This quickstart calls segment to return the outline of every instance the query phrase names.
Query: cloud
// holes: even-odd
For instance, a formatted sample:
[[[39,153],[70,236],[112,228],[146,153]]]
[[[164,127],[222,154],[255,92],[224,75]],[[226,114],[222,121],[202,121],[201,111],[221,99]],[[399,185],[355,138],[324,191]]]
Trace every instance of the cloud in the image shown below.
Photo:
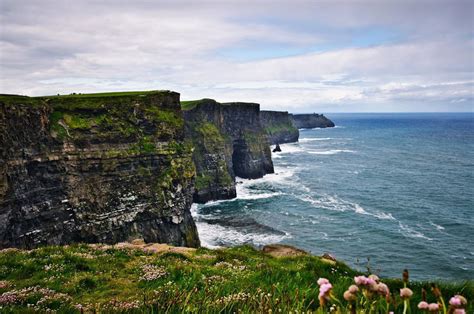
[[[400,110],[472,110],[474,70],[473,13],[474,5],[469,1],[357,1],[353,2],[311,1],[153,1],[44,1],[0,0],[0,92],[34,95],[115,90],[172,89],[181,92],[183,99],[210,97],[223,101],[238,100],[260,102],[264,108],[300,111],[317,109],[327,111],[395,110],[398,103]]]

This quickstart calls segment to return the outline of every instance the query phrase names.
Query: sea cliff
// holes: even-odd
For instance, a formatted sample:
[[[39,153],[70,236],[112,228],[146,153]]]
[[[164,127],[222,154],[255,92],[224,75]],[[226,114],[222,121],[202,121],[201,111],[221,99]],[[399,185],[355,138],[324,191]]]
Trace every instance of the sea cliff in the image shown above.
[[[186,135],[195,147],[193,158],[197,171],[194,201],[201,203],[211,200],[228,199],[236,196],[235,183],[235,177],[254,179],[274,172],[268,138],[260,122],[260,114],[259,105],[254,103],[219,103],[211,99],[203,99],[195,101],[182,102],[182,107],[184,111]]]
[[[0,95],[0,247],[22,247],[29,248],[47,244],[62,244],[76,242],[96,242],[111,243],[139,237],[148,242],[162,242],[177,245],[195,247],[199,246],[198,234],[189,210],[192,202],[193,184],[195,173],[191,147],[184,139],[184,123],[181,112],[178,93],[166,91],[98,94],[42,97]]]
[[[261,111],[260,116],[262,125],[268,135],[269,140],[272,145],[278,144],[287,143],[297,142],[299,137],[299,132],[296,126],[292,117],[288,112],[274,111]]]
[[[296,126],[298,129],[305,128],[321,128],[334,127],[335,125],[333,122],[322,114],[318,114],[315,113],[311,114],[293,114],[292,116]]]

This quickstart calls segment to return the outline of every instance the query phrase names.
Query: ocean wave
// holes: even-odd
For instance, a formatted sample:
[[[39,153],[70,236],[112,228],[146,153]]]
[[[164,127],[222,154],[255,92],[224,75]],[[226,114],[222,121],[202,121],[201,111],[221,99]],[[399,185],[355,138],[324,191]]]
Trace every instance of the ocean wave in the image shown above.
[[[434,240],[433,239],[426,236],[422,233],[412,228],[407,225],[403,224],[400,221],[399,224],[399,232],[403,235],[407,237],[417,238],[421,238],[430,241]]]
[[[321,155],[332,155],[340,153],[354,153],[356,152],[352,150],[340,149],[330,149],[332,150],[320,151],[308,151],[306,152],[310,154]]]
[[[395,220],[391,213],[377,212],[370,212],[366,211],[363,207],[358,204],[343,200],[335,196],[326,195],[320,198],[314,198],[310,195],[306,195],[301,197],[296,196],[301,200],[309,203],[316,207],[336,211],[343,212],[352,211],[358,214],[368,215],[383,220]]]
[[[436,229],[440,231],[445,230],[445,228],[443,226],[436,224],[431,221],[430,220],[430,224],[436,228]]]

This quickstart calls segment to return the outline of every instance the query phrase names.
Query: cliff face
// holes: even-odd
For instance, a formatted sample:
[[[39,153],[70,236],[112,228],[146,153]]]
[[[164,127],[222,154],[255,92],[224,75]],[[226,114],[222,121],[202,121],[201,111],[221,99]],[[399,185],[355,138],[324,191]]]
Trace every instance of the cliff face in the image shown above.
[[[205,202],[211,200],[232,198],[236,196],[235,185],[235,176],[246,178],[259,178],[268,173],[273,173],[273,165],[267,136],[260,123],[260,113],[258,104],[248,103],[230,103],[222,104],[210,99],[183,103],[187,137],[192,140],[195,147],[193,158],[197,169],[196,182],[196,189],[194,197],[195,202]]]
[[[103,94],[32,98],[17,96],[0,96],[0,247],[33,247],[45,244],[61,244],[75,242],[98,242],[111,243],[135,238],[143,238],[148,242],[162,242],[183,246],[200,246],[195,225],[189,211],[192,202],[193,184],[195,170],[192,160],[191,147],[184,142],[184,124],[179,105],[179,94],[172,92],[147,92],[141,93]]]
[[[203,99],[196,104],[191,110],[184,110],[186,137],[193,142],[194,149],[193,158],[196,168],[196,175],[194,199],[195,202],[204,203],[211,200],[226,199],[234,198],[236,196],[235,181],[235,176],[232,163],[233,145],[231,137],[226,135],[223,126],[224,123],[222,105],[211,99]]]
[[[262,125],[268,135],[269,140],[272,145],[284,143],[298,142],[299,134],[298,128],[295,125],[292,116],[288,112],[272,111],[260,111],[260,117]]]
[[[303,128],[319,128],[334,127],[335,125],[333,122],[322,114],[318,114],[314,113],[312,114],[294,114],[292,115],[295,122],[295,124],[298,129]]]

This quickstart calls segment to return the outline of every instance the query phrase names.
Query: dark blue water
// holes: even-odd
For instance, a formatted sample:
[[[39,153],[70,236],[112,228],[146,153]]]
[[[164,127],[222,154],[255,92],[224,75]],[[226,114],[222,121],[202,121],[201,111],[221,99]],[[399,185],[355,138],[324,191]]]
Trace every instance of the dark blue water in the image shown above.
[[[403,268],[409,268],[414,279],[474,279],[474,117],[473,113],[451,114],[329,114],[338,127],[329,129],[300,130],[300,143],[282,145],[283,152],[273,155],[276,173],[257,180],[239,180],[237,199],[193,207],[203,245],[216,246],[249,243],[256,245],[279,242],[295,245],[316,254],[329,253],[359,269],[365,269],[369,257],[371,269],[384,276],[399,277]]]

